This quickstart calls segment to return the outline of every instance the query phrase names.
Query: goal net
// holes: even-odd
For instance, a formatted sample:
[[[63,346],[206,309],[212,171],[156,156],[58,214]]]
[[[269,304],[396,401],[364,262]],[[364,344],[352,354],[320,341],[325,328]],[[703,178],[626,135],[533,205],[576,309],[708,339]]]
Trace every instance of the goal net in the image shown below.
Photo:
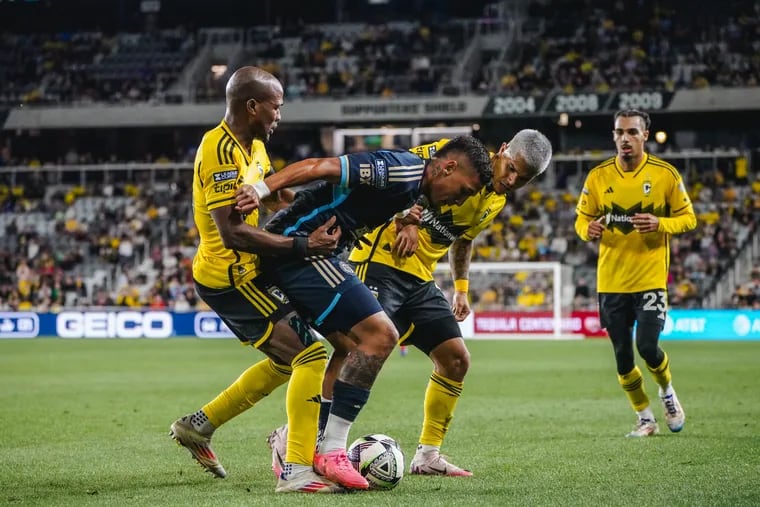
[[[333,155],[340,155],[344,153],[382,149],[408,149],[418,145],[438,140],[442,138],[449,138],[472,133],[472,126],[467,126],[398,128],[394,127],[358,128],[337,129],[333,130],[331,138]]]
[[[557,262],[472,262],[469,269],[471,316],[460,324],[464,338],[496,339],[514,338],[529,339],[551,339],[582,338],[583,316],[571,314],[570,309],[572,302],[572,269]],[[434,273],[436,283],[451,302],[454,290],[449,263],[440,263]]]

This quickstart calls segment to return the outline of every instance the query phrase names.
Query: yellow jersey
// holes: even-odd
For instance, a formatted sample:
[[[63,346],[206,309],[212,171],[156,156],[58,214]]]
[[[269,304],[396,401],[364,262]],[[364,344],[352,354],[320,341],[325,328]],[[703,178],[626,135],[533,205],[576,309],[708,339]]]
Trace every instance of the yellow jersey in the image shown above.
[[[688,231],[696,228],[696,218],[691,201],[680,174],[674,166],[652,154],[645,154],[641,163],[632,172],[624,172],[615,156],[594,167],[588,174],[577,205],[575,227],[577,233],[583,240],[588,241],[588,226],[591,221],[604,217],[606,228],[600,240],[597,279],[597,291],[605,293],[628,293],[667,288],[670,249],[669,240],[671,235]],[[649,213],[659,218],[658,231],[651,233],[639,233],[634,229],[631,219],[635,213]]]
[[[241,184],[252,184],[263,179],[270,169],[271,165],[263,141],[253,140],[250,152],[237,141],[226,122],[222,121],[217,127],[205,132],[195,157],[193,183],[193,214],[200,241],[192,266],[194,280],[209,288],[224,288],[237,286],[255,277],[258,273],[259,260],[257,254],[226,249],[210,212],[216,208],[235,205],[235,191]],[[255,210],[244,218],[245,222],[255,228],[258,224],[259,212]]]
[[[442,206],[437,214],[428,209],[423,211],[421,223],[418,230],[418,248],[411,257],[400,258],[393,255],[391,250],[396,238],[395,227],[392,220],[364,236],[371,242],[371,246],[363,245],[361,249],[355,248],[350,253],[349,260],[356,263],[378,262],[413,275],[425,281],[433,281],[433,272],[438,261],[445,256],[451,244],[458,238],[472,240],[483,230],[490,225],[506,204],[506,197],[483,189],[475,195],[470,197],[460,206]],[[447,138],[435,142],[411,148],[410,151],[425,159],[431,158],[435,152],[448,142]]]

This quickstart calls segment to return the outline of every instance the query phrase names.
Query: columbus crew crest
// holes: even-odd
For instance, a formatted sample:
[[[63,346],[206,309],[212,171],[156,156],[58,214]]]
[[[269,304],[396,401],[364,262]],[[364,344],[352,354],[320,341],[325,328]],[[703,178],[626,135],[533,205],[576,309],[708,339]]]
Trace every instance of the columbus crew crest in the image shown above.
[[[651,181],[647,180],[643,183],[642,187],[644,195],[647,196],[651,193],[652,187]]]

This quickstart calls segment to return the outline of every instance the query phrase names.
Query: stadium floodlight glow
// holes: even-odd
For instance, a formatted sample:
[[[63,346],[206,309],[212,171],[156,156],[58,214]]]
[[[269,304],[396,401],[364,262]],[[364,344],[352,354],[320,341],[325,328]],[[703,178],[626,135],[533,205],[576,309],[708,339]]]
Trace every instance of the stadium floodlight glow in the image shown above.
[[[220,79],[226,72],[228,67],[224,64],[214,64],[216,65],[212,65],[210,69],[213,74],[215,79]]]
[[[666,142],[668,137],[667,133],[664,131],[660,130],[655,133],[655,141],[660,144],[662,144]]]

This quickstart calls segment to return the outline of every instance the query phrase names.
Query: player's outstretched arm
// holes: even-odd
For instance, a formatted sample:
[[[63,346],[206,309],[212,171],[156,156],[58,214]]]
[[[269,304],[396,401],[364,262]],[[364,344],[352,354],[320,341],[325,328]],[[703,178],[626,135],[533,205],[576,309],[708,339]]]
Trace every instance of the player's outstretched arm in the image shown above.
[[[341,166],[339,157],[329,157],[327,158],[310,158],[289,165],[278,172],[252,185],[259,197],[263,199],[273,192],[286,188],[307,184],[316,181],[325,181],[329,183],[338,184],[341,178]]]
[[[289,237],[271,233],[247,224],[233,206],[226,206],[210,211],[214,220],[225,248],[262,255],[289,255],[294,254],[299,256],[316,255],[329,255],[337,248],[341,233],[340,227],[335,227],[336,217],[332,217],[321,226],[316,229],[307,237]]]

